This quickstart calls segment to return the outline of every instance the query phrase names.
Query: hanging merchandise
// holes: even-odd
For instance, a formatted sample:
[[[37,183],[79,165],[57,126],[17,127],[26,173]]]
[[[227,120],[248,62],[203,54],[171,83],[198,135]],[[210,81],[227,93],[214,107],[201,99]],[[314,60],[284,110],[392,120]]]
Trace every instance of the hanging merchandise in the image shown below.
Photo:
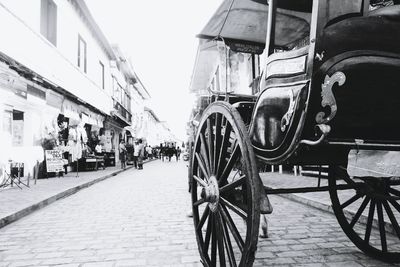
[[[112,134],[110,130],[106,130],[105,133],[105,140],[104,147],[106,151],[107,152],[111,152],[112,148]]]
[[[76,125],[72,125],[74,126],[70,126],[68,138],[68,142],[69,152],[71,155],[71,159],[73,162],[76,161],[82,157],[82,145],[80,140],[81,138],[81,136],[78,130]]]

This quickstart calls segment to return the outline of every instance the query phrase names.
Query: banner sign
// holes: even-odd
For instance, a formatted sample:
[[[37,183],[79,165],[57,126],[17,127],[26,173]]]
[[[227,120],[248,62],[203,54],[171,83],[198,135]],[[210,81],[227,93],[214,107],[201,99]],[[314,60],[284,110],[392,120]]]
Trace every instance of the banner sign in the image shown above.
[[[64,163],[61,150],[45,150],[46,164],[47,172],[63,172],[64,170],[63,165],[65,164]]]

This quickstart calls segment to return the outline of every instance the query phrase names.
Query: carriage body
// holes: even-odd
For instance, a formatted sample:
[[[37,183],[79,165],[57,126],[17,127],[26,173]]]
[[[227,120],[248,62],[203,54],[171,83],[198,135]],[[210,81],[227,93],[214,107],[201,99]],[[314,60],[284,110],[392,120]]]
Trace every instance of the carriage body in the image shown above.
[[[357,146],[371,146],[375,149],[395,149],[400,141],[400,118],[394,115],[400,103],[400,48],[397,44],[400,40],[400,6],[391,6],[370,12],[365,10],[363,6],[364,1],[317,1],[312,12],[312,1],[308,1],[310,6],[300,11],[284,10],[276,6],[269,9],[276,18],[275,29],[271,26],[268,35],[275,35],[267,41],[269,53],[261,86],[262,91],[257,100],[251,119],[250,136],[257,156],[269,163],[275,164],[287,161],[294,163],[318,164],[341,163],[346,161],[348,150]],[[286,25],[295,25],[294,29],[281,30]],[[300,42],[306,42],[301,48],[291,48]],[[285,31],[285,36],[278,35]]]

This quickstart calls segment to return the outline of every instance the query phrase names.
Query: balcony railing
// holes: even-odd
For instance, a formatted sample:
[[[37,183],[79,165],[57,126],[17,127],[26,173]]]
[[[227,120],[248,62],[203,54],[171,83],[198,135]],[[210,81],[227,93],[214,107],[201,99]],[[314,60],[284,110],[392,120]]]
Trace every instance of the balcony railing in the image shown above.
[[[129,124],[133,123],[132,122],[132,116],[130,112],[123,106],[118,102],[114,100],[113,101],[113,107],[115,112],[118,116]]]

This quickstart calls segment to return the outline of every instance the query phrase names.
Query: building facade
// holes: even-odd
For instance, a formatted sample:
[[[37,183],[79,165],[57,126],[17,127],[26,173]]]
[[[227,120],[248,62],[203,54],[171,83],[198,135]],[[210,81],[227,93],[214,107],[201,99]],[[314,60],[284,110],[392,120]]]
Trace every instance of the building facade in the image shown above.
[[[97,143],[101,143],[105,152],[118,161],[117,145],[123,137],[125,127],[130,127],[132,123],[132,99],[138,79],[118,48],[110,45],[93,18],[83,0],[0,0],[0,21],[2,25],[7,25],[0,30],[3,37],[0,43],[0,146],[10,153],[0,155],[0,165],[10,161],[23,162],[25,167],[25,174],[31,173],[35,163],[43,161],[45,149],[53,149],[57,147],[68,153],[67,160],[71,163],[84,156],[89,147],[93,148]]]

